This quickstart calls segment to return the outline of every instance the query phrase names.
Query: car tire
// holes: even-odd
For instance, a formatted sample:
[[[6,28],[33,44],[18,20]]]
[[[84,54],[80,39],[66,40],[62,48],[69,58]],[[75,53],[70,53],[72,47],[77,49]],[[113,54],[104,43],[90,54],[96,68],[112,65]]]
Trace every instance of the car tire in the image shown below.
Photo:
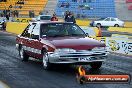
[[[22,61],[26,61],[24,62],[28,61],[29,57],[25,52],[22,46],[20,49],[19,47],[19,55]]]
[[[119,27],[119,25],[117,24],[115,24],[114,27]]]
[[[46,70],[50,70],[51,68],[51,63],[49,62],[48,53],[47,52],[43,52],[43,59],[42,57],[43,68]]]
[[[89,65],[93,68],[91,69],[98,69],[102,66],[102,62],[94,62]]]
[[[101,24],[99,23],[97,23],[96,27],[100,28],[101,26]]]

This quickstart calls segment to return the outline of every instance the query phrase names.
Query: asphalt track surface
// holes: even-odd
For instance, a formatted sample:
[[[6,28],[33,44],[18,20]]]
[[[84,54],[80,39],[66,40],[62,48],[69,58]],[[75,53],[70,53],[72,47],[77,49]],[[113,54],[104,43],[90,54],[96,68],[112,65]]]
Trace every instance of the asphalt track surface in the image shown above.
[[[0,81],[4,82],[6,84],[11,88],[132,88],[132,82],[131,82],[128,84],[87,84],[81,85],[76,82],[76,76],[77,68],[74,66],[68,67],[70,66],[58,66],[54,67],[51,71],[45,71],[43,68],[42,63],[34,61],[23,62],[19,59],[18,52],[15,47],[15,38],[17,38],[13,35],[5,32],[1,32],[0,30]],[[104,63],[103,62],[102,68],[101,68],[98,70],[91,69],[89,66],[85,66],[86,70],[87,70],[87,74],[130,74],[132,77],[132,58],[120,55],[113,54],[109,54],[108,57],[107,61]]]

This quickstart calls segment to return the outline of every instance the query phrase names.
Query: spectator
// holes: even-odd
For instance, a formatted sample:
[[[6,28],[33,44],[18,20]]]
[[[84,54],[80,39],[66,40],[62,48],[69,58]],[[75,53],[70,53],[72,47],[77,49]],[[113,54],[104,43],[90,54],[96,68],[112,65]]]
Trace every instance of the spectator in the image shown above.
[[[43,15],[44,14],[41,10],[39,13],[39,15]]]
[[[66,4],[65,2],[65,7],[68,8],[69,8],[70,4],[67,2]]]
[[[77,2],[77,0],[72,0],[72,2]]]
[[[67,16],[66,22],[71,22],[76,23],[76,21],[73,13],[69,13],[68,18]]]
[[[102,31],[101,27],[96,27],[98,28],[98,32],[97,37],[102,37]]]
[[[66,11],[64,15],[65,15],[64,20],[67,21],[67,18],[69,14],[69,11]]]
[[[53,14],[56,15],[55,11]]]
[[[60,7],[64,7],[65,5],[65,3],[63,1],[60,6]]]
[[[3,10],[4,18],[6,16],[7,12],[7,10]]]
[[[70,5],[69,2],[62,2],[60,6],[60,7],[69,8]]]
[[[9,13],[6,14],[6,18],[9,22]]]
[[[31,19],[32,15],[31,11],[29,11],[29,12],[29,16]]]
[[[17,19],[19,17],[19,13],[17,9],[16,11],[16,13]]]
[[[2,12],[4,11],[0,10],[0,15],[4,13]]]
[[[30,18],[34,18],[35,15],[33,10],[30,10],[29,12],[29,16]]]
[[[65,13],[63,11],[61,15],[62,15],[62,19],[63,18],[65,17]]]
[[[35,16],[34,10],[31,11],[32,15],[32,18],[36,17]]]
[[[58,21],[58,19],[54,13],[53,16],[51,19],[51,21]]]
[[[46,10],[45,15],[48,15],[49,12],[47,11]]]
[[[19,16],[19,13],[16,9],[14,12],[14,16],[17,17]]]

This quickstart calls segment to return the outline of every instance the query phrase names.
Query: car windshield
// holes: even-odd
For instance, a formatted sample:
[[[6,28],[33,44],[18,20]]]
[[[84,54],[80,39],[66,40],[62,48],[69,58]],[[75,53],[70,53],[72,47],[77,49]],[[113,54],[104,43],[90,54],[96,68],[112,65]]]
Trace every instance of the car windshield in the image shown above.
[[[85,34],[84,31],[79,27],[75,24],[67,23],[52,23],[48,24],[42,24],[41,27],[41,34],[40,32],[41,37],[45,37],[43,36],[50,37],[57,37],[72,36],[83,36],[84,38]]]
[[[50,20],[51,18],[51,16],[40,16],[40,20]]]

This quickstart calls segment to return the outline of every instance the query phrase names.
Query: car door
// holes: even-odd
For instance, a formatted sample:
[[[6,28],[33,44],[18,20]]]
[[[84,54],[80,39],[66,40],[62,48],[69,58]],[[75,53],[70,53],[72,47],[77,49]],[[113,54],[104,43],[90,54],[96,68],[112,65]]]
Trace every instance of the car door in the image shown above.
[[[110,26],[111,21],[110,18],[106,18],[101,25],[104,26]]]
[[[31,41],[30,43],[31,37],[31,33],[33,29],[35,26],[35,24],[29,24],[27,28],[25,29],[20,38],[21,39],[21,43],[23,47],[25,52],[29,55],[31,55],[31,47],[30,49],[31,45]]]
[[[111,22],[110,26],[116,26],[114,25],[118,24],[118,22],[115,18],[111,18]]]
[[[30,46],[32,54],[33,52],[32,57],[37,58],[41,58],[41,54],[43,54],[41,52],[43,45],[40,41],[40,24],[36,24],[34,28],[31,33]]]

